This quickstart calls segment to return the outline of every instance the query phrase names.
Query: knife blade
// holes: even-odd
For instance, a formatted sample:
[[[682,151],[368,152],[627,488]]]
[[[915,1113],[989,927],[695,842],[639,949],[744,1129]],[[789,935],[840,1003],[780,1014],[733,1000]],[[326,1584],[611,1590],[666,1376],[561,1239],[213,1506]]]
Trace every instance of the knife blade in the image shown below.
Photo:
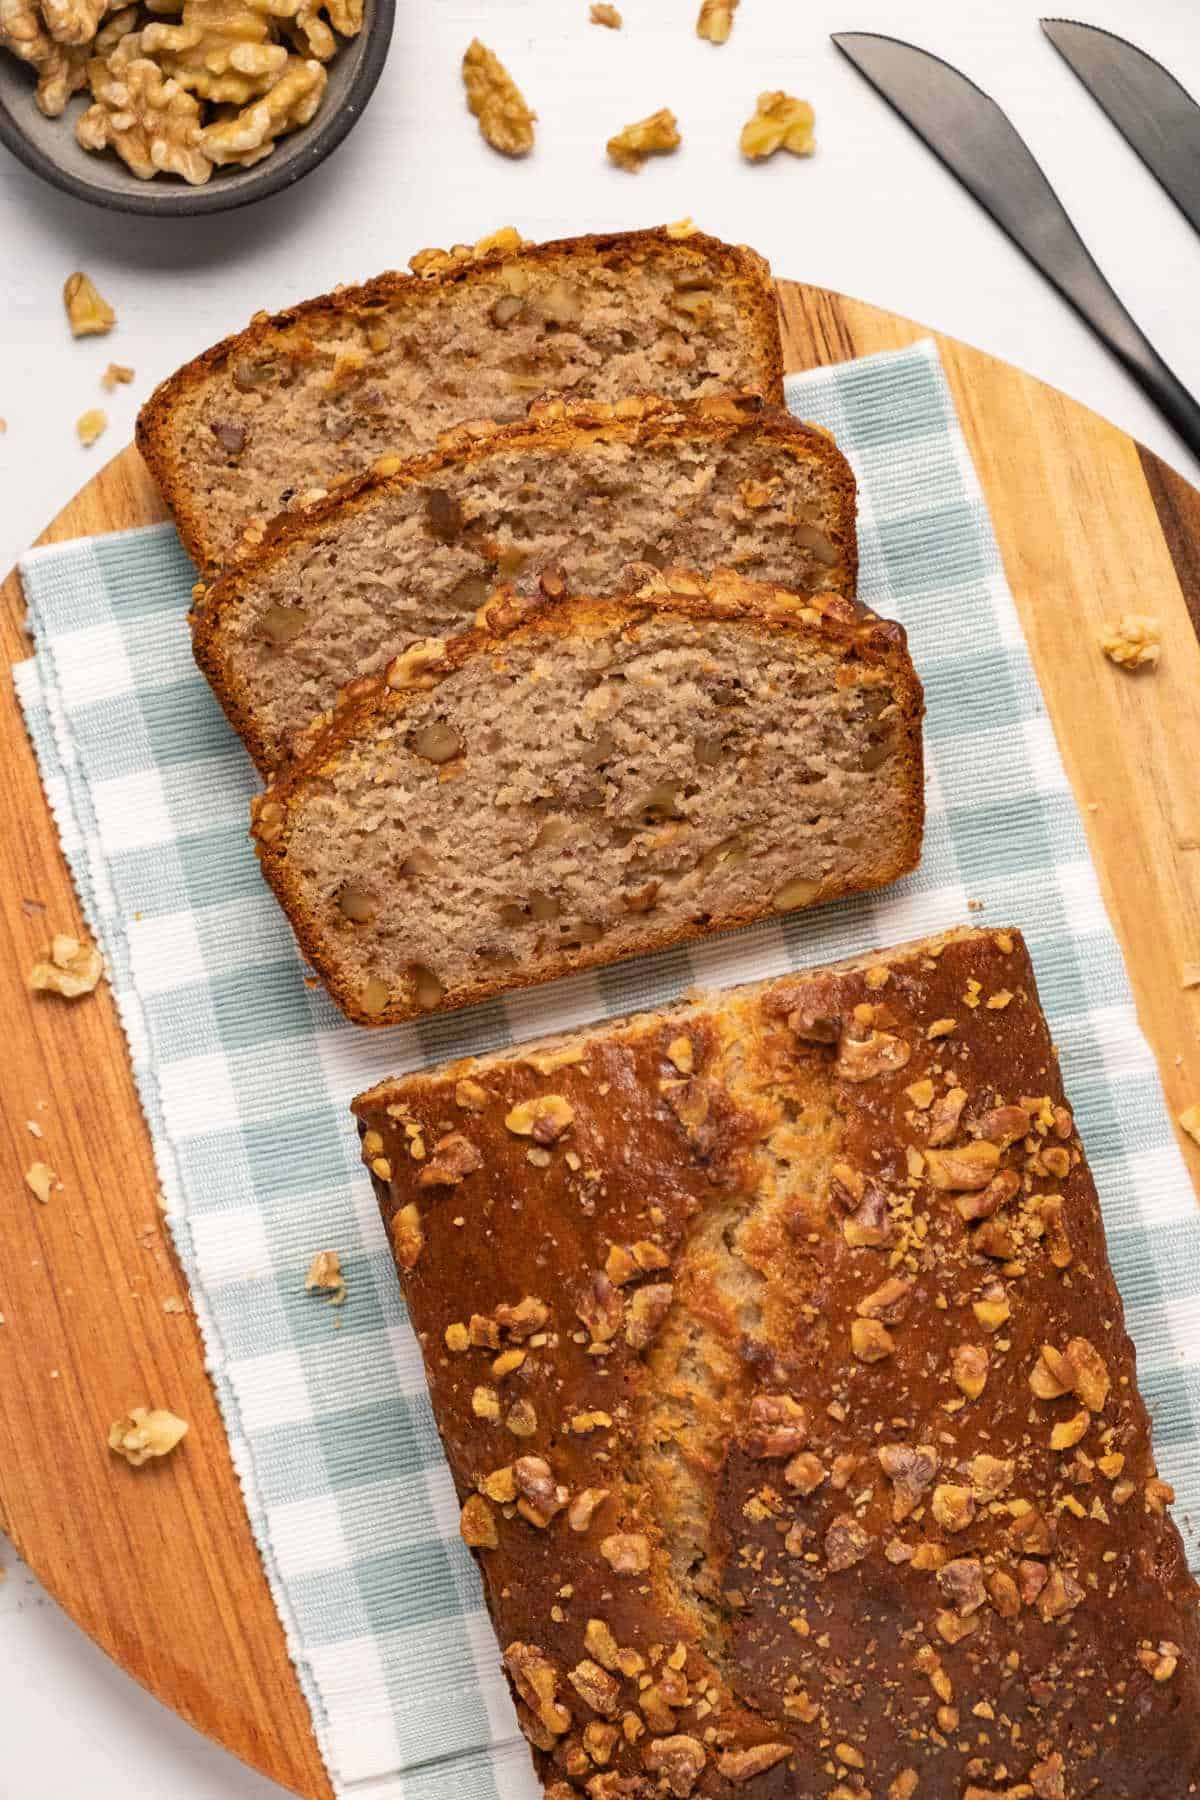
[[[1121,37],[1097,27],[1060,19],[1040,20],[1044,34],[1198,233],[1200,229],[1200,105],[1161,63]]]
[[[1200,457],[1200,406],[1156,351],[1103,276],[1032,153],[999,105],[959,71],[933,54],[899,40],[872,33],[838,33],[831,40],[912,129],[1101,339],[1192,451]]]

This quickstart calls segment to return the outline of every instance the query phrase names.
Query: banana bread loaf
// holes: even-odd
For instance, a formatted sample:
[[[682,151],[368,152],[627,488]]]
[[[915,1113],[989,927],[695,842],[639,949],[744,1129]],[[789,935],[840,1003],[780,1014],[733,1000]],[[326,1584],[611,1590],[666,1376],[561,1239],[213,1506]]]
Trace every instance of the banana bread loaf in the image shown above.
[[[1200,1643],[1196,1596],[1156,1464],[1095,1193],[1019,933],[967,931],[392,1081],[353,1103],[425,1366],[435,1411],[523,1727],[552,1800],[707,1796],[711,1800],[1181,1800],[1200,1791]]]
[[[504,596],[484,609],[491,621],[511,627],[414,647],[397,658],[377,692],[350,705],[255,804],[254,830],[263,869],[289,917],[302,949],[340,1007],[360,1023],[385,1024],[540,981],[895,879],[916,864],[922,827],[921,691],[900,630],[839,595],[796,596],[727,574],[708,582],[668,570],[633,598],[532,603]]]
[[[683,564],[706,572],[724,566],[804,592],[855,592],[854,476],[830,438],[753,396],[678,403],[642,396],[615,403],[538,403],[526,421],[453,431],[439,451],[348,487],[302,514],[283,515],[258,553],[234,566],[207,593],[193,615],[196,658],[261,770],[278,768],[316,717],[332,706],[344,684],[377,672],[415,637],[451,637],[468,628],[478,607],[500,579],[531,593],[547,568],[572,592],[604,597],[627,587],[630,563]]]
[[[186,365],[156,390],[139,417],[137,441],[193,559],[206,574],[225,564],[278,512],[363,470],[384,453],[410,455],[465,418],[518,418],[532,397],[554,389],[604,401],[642,390],[679,398],[745,390],[782,402],[782,357],[774,293],[766,264],[756,254],[697,233],[681,238],[655,230],[524,245],[514,231],[497,233],[472,257],[427,259],[425,275],[390,273],[270,317],[266,315]]]

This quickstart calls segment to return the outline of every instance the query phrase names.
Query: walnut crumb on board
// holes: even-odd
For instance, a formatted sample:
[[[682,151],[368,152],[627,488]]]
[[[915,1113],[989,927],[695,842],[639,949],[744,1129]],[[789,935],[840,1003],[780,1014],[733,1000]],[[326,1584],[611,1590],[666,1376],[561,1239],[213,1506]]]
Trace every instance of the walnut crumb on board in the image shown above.
[[[511,157],[523,156],[533,149],[536,113],[531,110],[509,72],[494,53],[475,38],[463,56],[462,74],[469,107],[478,120],[481,133],[492,148]]]
[[[305,1290],[328,1293],[330,1305],[341,1306],[346,1298],[346,1282],[341,1269],[339,1252],[332,1250],[323,1250],[316,1253],[312,1259],[305,1280]]]
[[[1195,1142],[1200,1146],[1200,1103],[1194,1103],[1183,1110],[1179,1115],[1179,1122],[1182,1127]]]
[[[131,384],[135,377],[135,371],[132,367],[109,363],[101,377],[101,385],[107,391],[112,391],[119,385]]]
[[[174,1315],[182,1315],[186,1310],[184,1302],[177,1296],[167,1296],[162,1303],[162,1310],[165,1314]]]
[[[107,334],[116,324],[115,312],[99,293],[91,279],[80,270],[68,276],[63,289],[63,301],[73,337],[78,337]]]
[[[618,9],[607,0],[595,0],[590,9],[590,22],[614,30],[621,29],[623,22],[622,16]]]
[[[782,90],[762,92],[759,96],[755,113],[743,128],[739,143],[742,154],[749,160],[764,160],[782,149],[796,155],[806,156],[814,153],[816,147],[814,138],[815,112],[808,102],[789,95]]]
[[[695,30],[698,36],[716,45],[721,45],[728,41],[732,30],[734,15],[741,0],[702,0]]]
[[[39,1161],[32,1164],[25,1174],[25,1182],[38,1200],[43,1204],[48,1204],[53,1188],[61,1186],[55,1171],[46,1163]]]
[[[128,1415],[113,1422],[108,1433],[107,1442],[110,1450],[120,1455],[133,1467],[141,1467],[148,1459],[166,1456],[176,1447],[188,1430],[187,1422],[165,1409],[138,1406],[131,1408]]]
[[[629,172],[638,172],[651,154],[667,154],[678,148],[681,142],[677,119],[670,109],[664,108],[642,120],[632,123],[608,140],[606,148],[609,158],[619,167]]]
[[[76,433],[82,446],[89,449],[106,430],[108,425],[107,414],[101,409],[88,409],[76,422]]]
[[[29,986],[36,991],[50,991],[72,1000],[94,990],[104,972],[103,957],[96,946],[85,940],[79,940],[66,934],[56,934],[30,972]]]
[[[1159,619],[1154,616],[1129,613],[1105,624],[1099,638],[1100,647],[1108,658],[1119,666],[1131,670],[1156,667],[1161,655],[1161,628]]]
[[[1200,987],[1200,962],[1185,962],[1182,966],[1181,982],[1185,989]]]

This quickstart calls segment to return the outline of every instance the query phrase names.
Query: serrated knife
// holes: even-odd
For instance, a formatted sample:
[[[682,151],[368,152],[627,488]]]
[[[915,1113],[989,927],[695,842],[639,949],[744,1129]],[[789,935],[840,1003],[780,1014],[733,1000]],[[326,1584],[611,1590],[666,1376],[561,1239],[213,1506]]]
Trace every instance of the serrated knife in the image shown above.
[[[919,48],[882,35],[843,32],[832,37],[837,47],[900,115],[1108,347],[1194,454],[1200,457],[1200,406],[1154,349],[1098,268],[1036,160],[1002,109],[975,84],[943,60]]]
[[[1067,20],[1042,19],[1042,30],[1116,128],[1132,147],[1196,231],[1200,234],[1200,105],[1162,64],[1124,39],[1103,29]]]

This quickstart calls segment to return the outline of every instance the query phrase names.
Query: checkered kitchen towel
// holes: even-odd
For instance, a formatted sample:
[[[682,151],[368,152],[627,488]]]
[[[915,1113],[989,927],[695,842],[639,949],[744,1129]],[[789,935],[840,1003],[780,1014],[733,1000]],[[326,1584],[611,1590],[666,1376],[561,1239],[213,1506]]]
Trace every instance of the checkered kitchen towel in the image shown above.
[[[863,597],[904,624],[928,695],[929,822],[921,870],[893,889],[382,1035],[356,1030],[310,985],[283,918],[258,875],[246,832],[253,771],[192,663],[185,615],[194,574],[167,526],[34,551],[22,565],[38,651],[17,682],[84,907],[107,952],[180,1252],[190,1280],[254,1529],[338,1793],[383,1800],[516,1800],[537,1791],[514,1721],[429,1410],[421,1369],[346,1106],[352,1094],[390,1072],[669,999],[692,982],[726,984],[860,951],[969,919],[1017,923],[1026,933],[1098,1185],[1165,1473],[1179,1488],[1179,1517],[1200,1505],[1200,1217],[1177,1148],[1004,576],[985,507],[932,345],[795,378],[789,404],[834,431],[860,479]],[[340,1250],[350,1295],[339,1312],[303,1288],[310,1256],[328,1245]]]

